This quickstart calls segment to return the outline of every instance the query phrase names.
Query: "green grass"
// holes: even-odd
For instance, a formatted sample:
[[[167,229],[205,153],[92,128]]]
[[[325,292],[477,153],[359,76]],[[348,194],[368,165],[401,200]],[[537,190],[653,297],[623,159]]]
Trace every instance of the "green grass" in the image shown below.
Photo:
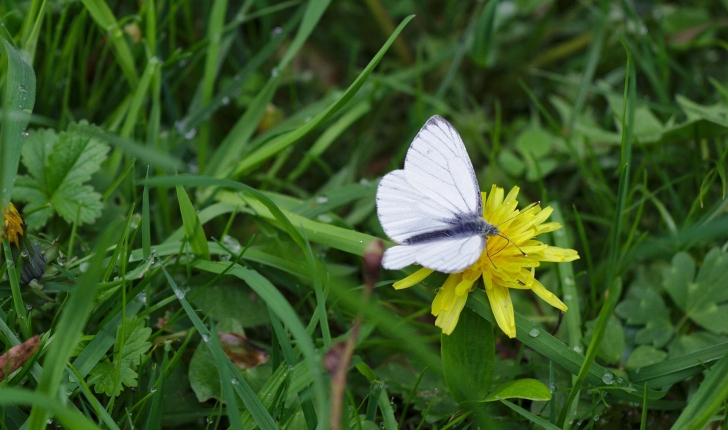
[[[67,2],[0,0],[0,200],[14,203],[28,221],[26,236],[50,257],[44,276],[27,286],[20,277],[37,250],[3,241],[0,269],[0,338],[4,350],[40,334],[41,348],[0,384],[0,427],[10,429],[75,428],[332,429],[331,375],[352,332],[357,333],[342,406],[343,429],[466,429],[728,428],[728,288],[728,177],[727,31],[719,22],[728,10],[721,2],[672,3],[508,1],[466,2],[332,1],[172,0]],[[459,335],[442,342],[429,306],[446,276],[436,273],[410,289],[395,291],[390,284],[417,270],[383,271],[377,284],[364,283],[361,255],[375,238],[387,240],[375,214],[376,182],[389,171],[401,167],[409,144],[423,123],[434,113],[446,117],[462,134],[482,189],[519,186],[521,206],[539,200],[565,228],[539,239],[580,253],[579,261],[539,266],[536,277],[570,307],[562,317],[528,290],[512,290],[518,336],[511,340],[498,329],[481,280],[470,294]],[[72,161],[42,153],[50,128],[64,149],[94,141],[97,154],[109,152],[100,167],[81,156]],[[62,178],[68,185],[43,199],[31,194],[31,178]],[[478,332],[493,325],[495,341],[478,343]],[[500,397],[510,386],[527,387],[531,392]],[[491,385],[473,387],[468,372]],[[478,351],[476,360],[452,351]],[[229,332],[248,338],[231,344]],[[451,349],[443,367],[441,345]],[[85,120],[96,127],[72,125]]]

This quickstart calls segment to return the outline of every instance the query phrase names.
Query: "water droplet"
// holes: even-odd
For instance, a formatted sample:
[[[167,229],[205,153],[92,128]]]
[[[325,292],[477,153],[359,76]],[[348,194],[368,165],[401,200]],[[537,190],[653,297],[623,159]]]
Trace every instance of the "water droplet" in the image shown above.
[[[567,294],[565,295],[564,296],[564,300],[568,301],[572,299],[573,296],[571,294]]]
[[[534,328],[531,329],[528,334],[530,335],[528,336],[534,337],[534,338],[539,336],[540,332],[539,328],[534,327]]]
[[[184,68],[187,64],[187,60],[185,59],[181,59],[183,60],[178,61],[178,67],[180,68]]]
[[[231,381],[232,386],[233,385],[236,385],[237,384],[237,380],[233,378]]]
[[[29,135],[29,133],[27,132],[23,132],[20,134],[24,137],[28,137]]]
[[[25,304],[25,306],[26,310],[31,311],[33,308],[34,307],[30,304]]]
[[[206,419],[207,424],[212,424],[214,422],[214,418],[212,416],[208,416]]]
[[[188,140],[190,140],[195,137],[197,133],[197,129],[196,128],[192,128],[186,133],[185,133],[184,137]]]
[[[288,370],[291,371],[294,369],[294,366],[289,364],[287,367]]]
[[[583,347],[580,345],[575,345],[573,348],[574,351],[578,353],[583,354]]]
[[[271,76],[275,78],[276,76],[277,78],[279,73],[277,68],[273,68],[271,72]]]
[[[564,284],[569,285],[573,285],[574,283],[573,279],[570,277],[565,277],[564,280]]]
[[[222,105],[228,105],[230,102],[230,98],[228,97],[223,97],[221,101]]]
[[[639,368],[634,369],[635,374],[639,374],[639,373],[641,369],[642,368],[637,367]]]
[[[386,426],[384,422],[381,422],[380,424],[380,428],[384,429]]]
[[[625,380],[623,379],[625,378],[619,377],[618,376],[616,383],[617,381],[617,385],[623,385]]]
[[[153,387],[150,388],[150,392],[152,393],[156,392],[157,388],[153,386]]]
[[[184,299],[185,295],[185,293],[181,290],[177,289],[175,292],[175,294],[178,298],[179,299]]]
[[[614,374],[608,371],[604,373],[602,377],[602,381],[607,385],[612,385],[614,382]]]
[[[26,92],[26,90],[24,86],[25,85],[19,84],[18,87],[17,86],[19,92],[24,93]]]
[[[271,37],[275,37],[281,34],[282,34],[283,30],[281,27],[276,27],[272,30],[271,35]]]
[[[316,198],[316,202],[320,204],[323,204],[328,202],[328,198],[324,196],[317,196]]]
[[[325,223],[331,223],[333,220],[334,219],[330,216],[325,214],[321,214],[317,216],[318,221]]]
[[[241,12],[236,15],[236,20],[241,22],[245,20],[245,14]]]
[[[220,259],[223,261],[229,261],[231,257],[229,254],[222,254],[221,256],[220,254]]]
[[[644,25],[640,27],[640,34],[642,35],[646,35],[648,32],[648,28]]]
[[[599,415],[595,415],[593,419],[594,421],[598,421],[600,417]]]
[[[202,336],[202,340],[207,343],[210,339],[210,335],[208,334],[203,334]]]
[[[21,255],[23,258],[27,258],[29,254],[28,253],[28,252],[24,250],[24,251],[21,252]]]
[[[363,243],[363,240],[359,240],[359,243]]]

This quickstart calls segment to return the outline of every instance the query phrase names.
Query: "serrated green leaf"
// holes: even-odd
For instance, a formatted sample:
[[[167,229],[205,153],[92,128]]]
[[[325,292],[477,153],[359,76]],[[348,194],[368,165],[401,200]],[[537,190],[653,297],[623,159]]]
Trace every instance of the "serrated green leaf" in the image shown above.
[[[506,399],[516,398],[540,401],[547,401],[551,399],[551,394],[549,388],[539,380],[527,378],[507,382],[495,388],[485,399],[486,402],[489,402]]]
[[[683,252],[676,254],[672,261],[672,266],[666,270],[664,286],[667,291],[675,302],[690,319],[702,327],[716,334],[728,333],[728,326],[725,322],[725,313],[728,308],[728,292],[725,286],[728,282],[728,254],[721,251],[717,248],[712,248],[706,256],[696,277],[694,277],[696,265],[690,256]]]
[[[118,396],[123,390],[123,386],[136,387],[138,375],[135,370],[140,363],[142,356],[150,349],[151,344],[148,340],[152,332],[150,328],[145,326],[144,320],[134,317],[126,320],[125,325],[120,325],[117,334],[113,361],[99,361],[90,372],[89,382],[97,393],[104,393],[109,396]]]
[[[102,207],[100,194],[96,193],[91,186],[82,184],[90,179],[91,175],[99,169],[109,150],[108,146],[89,134],[95,127],[83,122],[79,124],[71,124],[67,131],[58,134],[52,130],[38,130],[30,133],[22,150],[22,161],[28,170],[29,175],[18,176],[13,194],[15,200],[27,202],[24,212],[33,212],[25,217],[26,224],[31,228],[36,229],[42,227],[55,212],[71,224],[77,220],[79,224],[90,223],[100,215]]]
[[[461,312],[459,321],[453,332],[449,335],[442,333],[441,338],[441,352],[444,376],[449,389],[456,401],[461,402],[482,400],[488,392],[493,376],[495,345],[492,324],[477,315],[471,310],[466,308]]]

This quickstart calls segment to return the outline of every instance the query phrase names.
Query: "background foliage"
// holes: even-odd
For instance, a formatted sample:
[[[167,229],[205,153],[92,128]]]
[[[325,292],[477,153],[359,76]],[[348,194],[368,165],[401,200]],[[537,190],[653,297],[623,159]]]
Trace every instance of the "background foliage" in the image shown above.
[[[0,287],[0,338],[6,349],[41,334],[41,349],[0,385],[4,427],[127,428],[329,428],[330,379],[324,368],[330,346],[346,339],[357,314],[363,319],[344,398],[344,425],[349,428],[475,428],[479,425],[508,428],[725,428],[728,390],[728,223],[726,189],[728,102],[725,2],[697,1],[688,6],[669,2],[509,0],[473,2],[323,0],[272,2],[261,0],[28,1],[0,0],[2,131],[0,190],[22,210],[33,243],[52,256],[44,277],[21,287],[17,262],[30,257],[5,244]],[[563,317],[525,292],[513,293],[519,336],[511,341],[495,330],[495,359],[481,375],[489,390],[447,373],[458,356],[440,357],[440,335],[428,310],[442,277],[433,276],[412,289],[396,292],[389,285],[405,273],[385,272],[370,300],[362,300],[361,254],[373,237],[385,237],[375,215],[376,182],[387,171],[401,166],[411,138],[432,113],[446,117],[462,134],[482,188],[520,186],[523,205],[539,199],[566,228],[543,240],[580,251],[579,262],[539,268],[539,279],[570,307]],[[494,321],[481,288],[470,295],[465,327],[486,327]],[[465,330],[453,342],[473,342],[461,351],[480,351]],[[457,403],[474,391],[486,404]]]

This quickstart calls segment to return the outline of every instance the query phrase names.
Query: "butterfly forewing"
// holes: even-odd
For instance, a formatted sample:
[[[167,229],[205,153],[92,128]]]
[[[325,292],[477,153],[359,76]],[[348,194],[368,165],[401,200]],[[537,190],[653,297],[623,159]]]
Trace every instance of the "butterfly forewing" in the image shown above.
[[[382,178],[377,191],[377,211],[383,229],[392,240],[402,245],[391,248],[385,252],[383,262],[384,268],[397,269],[416,263],[435,270],[450,273],[462,271],[477,260],[485,245],[485,238],[478,229],[471,226],[482,217],[482,201],[473,168],[462,141],[455,129],[445,119],[434,115],[426,123],[415,138],[407,153],[404,169],[391,172]]]

